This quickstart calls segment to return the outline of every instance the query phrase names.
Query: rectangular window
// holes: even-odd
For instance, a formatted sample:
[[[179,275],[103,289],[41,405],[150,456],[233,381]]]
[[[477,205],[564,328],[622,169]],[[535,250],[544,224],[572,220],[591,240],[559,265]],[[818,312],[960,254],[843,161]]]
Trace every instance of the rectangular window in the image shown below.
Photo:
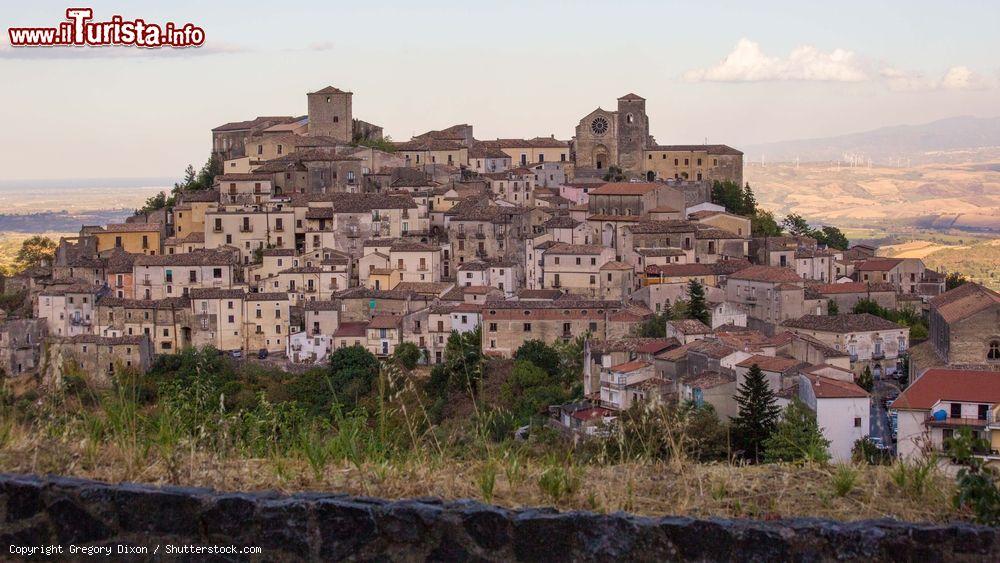
[[[523,326],[523,331],[526,332],[530,332],[531,330],[531,323],[524,323]]]

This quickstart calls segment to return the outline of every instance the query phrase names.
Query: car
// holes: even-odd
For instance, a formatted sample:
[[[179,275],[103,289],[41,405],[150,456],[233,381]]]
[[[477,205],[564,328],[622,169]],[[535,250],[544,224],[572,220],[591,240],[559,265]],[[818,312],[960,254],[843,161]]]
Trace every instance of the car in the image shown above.
[[[258,352],[257,356],[259,360],[260,359],[265,359],[268,357],[269,353],[267,349],[263,348],[261,348]]]
[[[240,359],[244,356],[242,350],[233,350],[230,352],[230,356],[235,359]]]
[[[881,437],[876,437],[872,436],[874,437],[870,437],[870,441],[879,449],[887,449],[887,447]]]

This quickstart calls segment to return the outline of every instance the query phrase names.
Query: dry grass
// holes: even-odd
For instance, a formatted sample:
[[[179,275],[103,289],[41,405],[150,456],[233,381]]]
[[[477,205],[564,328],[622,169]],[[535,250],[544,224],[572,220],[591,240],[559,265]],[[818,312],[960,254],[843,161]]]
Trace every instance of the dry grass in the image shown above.
[[[910,521],[946,521],[961,517],[951,509],[952,481],[944,474],[934,473],[923,491],[905,490],[894,483],[891,466],[858,466],[856,480],[848,492],[837,491],[837,466],[821,466],[697,464],[684,462],[576,465],[552,464],[506,452],[488,460],[473,461],[448,458],[429,453],[386,463],[330,464],[317,473],[304,459],[283,457],[270,459],[222,458],[180,448],[170,465],[154,451],[133,453],[113,444],[87,449],[86,439],[76,442],[32,436],[19,427],[8,428],[6,447],[0,441],[0,472],[55,474],[89,478],[110,482],[128,481],[206,487],[224,490],[330,491],[393,498],[433,496],[448,499],[492,497],[490,502],[505,507],[548,506],[604,512],[625,511],[646,515],[677,515],[756,518],[769,519],[800,516],[823,517],[845,520],[887,517]],[[573,477],[571,491],[556,501],[539,486],[542,474],[555,466]],[[495,473],[495,484],[488,492],[482,489],[484,470]]]

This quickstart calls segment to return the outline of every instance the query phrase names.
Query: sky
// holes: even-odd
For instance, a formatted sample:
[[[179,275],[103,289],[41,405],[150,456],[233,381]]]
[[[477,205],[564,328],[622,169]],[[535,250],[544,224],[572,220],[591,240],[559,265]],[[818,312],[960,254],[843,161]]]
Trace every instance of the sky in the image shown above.
[[[211,127],[260,115],[305,115],[305,93],[329,85],[354,92],[354,117],[382,125],[395,141],[458,123],[471,123],[478,139],[550,135],[569,140],[579,119],[597,107],[613,108],[618,97],[632,91],[646,98],[652,133],[660,144],[720,142],[731,146],[850,133],[889,125],[915,124],[958,115],[1000,116],[1000,1],[812,2],[519,1],[323,2],[62,2],[2,0],[0,52],[0,107],[4,108],[0,180],[179,176],[188,163],[201,164],[211,151]],[[77,48],[15,48],[8,46],[6,27],[57,25],[68,6],[92,6],[96,21],[119,15],[154,22],[192,23],[205,29],[206,45],[195,49]]]

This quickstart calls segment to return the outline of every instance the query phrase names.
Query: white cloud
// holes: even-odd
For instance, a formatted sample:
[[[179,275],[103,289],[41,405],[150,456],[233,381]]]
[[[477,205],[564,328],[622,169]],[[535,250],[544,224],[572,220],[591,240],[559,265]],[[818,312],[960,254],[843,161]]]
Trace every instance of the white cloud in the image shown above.
[[[991,87],[991,81],[965,66],[955,66],[948,69],[940,79],[928,77],[921,72],[900,70],[890,67],[886,67],[880,71],[880,75],[885,81],[888,87],[894,91],[912,91],[955,90],[983,90]]]
[[[691,70],[684,74],[684,80],[692,82],[710,81],[719,82],[801,81],[817,81],[858,82],[867,80],[869,76],[853,52],[843,49],[835,49],[829,52],[824,52],[812,46],[807,45],[794,48],[786,58],[767,56],[756,42],[743,38],[737,44],[733,51],[720,63],[708,68]]]

